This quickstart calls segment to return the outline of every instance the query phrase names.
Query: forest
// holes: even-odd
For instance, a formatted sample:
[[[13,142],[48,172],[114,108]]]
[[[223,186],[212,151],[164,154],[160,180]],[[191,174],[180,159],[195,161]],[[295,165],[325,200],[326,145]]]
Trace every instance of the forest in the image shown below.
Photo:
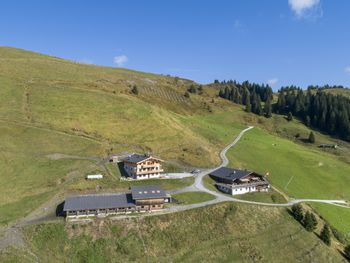
[[[212,85],[220,89],[219,96],[238,104],[245,105],[245,110],[268,118],[272,116],[272,112],[278,114],[287,115],[289,121],[294,116],[302,120],[308,126],[319,130],[330,135],[338,137],[343,140],[350,141],[350,99],[341,95],[335,95],[325,91],[329,89],[346,89],[342,86],[331,86],[327,85],[323,86],[309,86],[306,91],[296,86],[290,86],[282,87],[278,92],[278,99],[276,103],[272,103],[273,97],[273,93],[272,89],[269,85],[252,83],[245,81],[241,83],[232,80],[219,82],[216,79]]]

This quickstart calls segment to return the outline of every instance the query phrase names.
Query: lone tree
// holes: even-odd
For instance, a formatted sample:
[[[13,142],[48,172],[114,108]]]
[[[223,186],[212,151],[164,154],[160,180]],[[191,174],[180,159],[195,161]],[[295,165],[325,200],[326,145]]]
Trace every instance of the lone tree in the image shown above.
[[[344,250],[344,253],[346,257],[350,260],[350,244],[346,246]]]
[[[267,118],[271,118],[272,116],[272,107],[270,98],[269,97],[266,101],[265,106],[264,104],[264,109],[265,117]]]
[[[307,211],[305,215],[303,223],[304,223],[304,226],[307,231],[311,232],[315,230],[318,222],[317,221],[317,220],[314,214],[308,211]]]
[[[197,93],[197,89],[192,83],[189,88],[187,90],[188,92],[193,93]]]
[[[293,119],[293,116],[291,112],[289,112],[287,116],[287,120],[290,121],[294,120]]]
[[[330,246],[331,244],[331,232],[329,227],[328,224],[325,224],[320,234],[321,241],[322,240],[326,245]]]
[[[303,210],[300,204],[294,204],[291,209],[293,217],[297,220],[297,221],[302,222],[304,217],[303,212]]]
[[[315,143],[315,136],[313,132],[310,132],[308,140],[310,143]]]
[[[138,95],[139,92],[137,87],[138,86],[134,85],[131,91],[132,91],[133,94]]]

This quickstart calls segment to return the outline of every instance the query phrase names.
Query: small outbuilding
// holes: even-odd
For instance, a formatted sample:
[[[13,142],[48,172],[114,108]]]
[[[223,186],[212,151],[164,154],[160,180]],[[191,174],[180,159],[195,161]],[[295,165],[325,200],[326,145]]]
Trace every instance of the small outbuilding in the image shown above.
[[[98,180],[103,178],[103,175],[101,174],[96,174],[92,175],[87,175],[86,178],[88,180]]]

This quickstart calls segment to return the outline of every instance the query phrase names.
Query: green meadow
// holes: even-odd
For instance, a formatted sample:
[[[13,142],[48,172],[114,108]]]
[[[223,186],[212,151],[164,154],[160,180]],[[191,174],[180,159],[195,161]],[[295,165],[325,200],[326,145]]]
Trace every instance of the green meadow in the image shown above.
[[[69,223],[57,222],[25,227],[24,236],[30,246],[31,254],[24,250],[18,250],[10,249],[0,254],[0,261],[9,262],[16,260],[29,261],[34,259],[45,260],[49,258],[51,262],[188,262],[281,262],[281,258],[285,262],[346,262],[335,249],[325,246],[314,233],[309,233],[289,215],[285,208],[269,208],[257,206],[224,203],[211,206],[173,214],[121,220],[98,220],[88,223]],[[12,254],[17,254],[15,259]]]
[[[277,136],[271,135],[262,129],[256,128],[247,133],[237,145],[228,154],[230,161],[230,166],[257,171],[263,174],[270,172],[268,178],[273,185],[293,198],[337,199],[346,200],[350,200],[350,165],[339,160],[332,154],[300,145],[289,140]],[[350,231],[350,224],[344,222],[350,222],[350,209],[342,208],[335,208],[328,206],[313,205],[319,213],[327,218],[331,224],[346,233]],[[341,211],[342,221],[336,219],[336,213],[332,216],[332,211]]]

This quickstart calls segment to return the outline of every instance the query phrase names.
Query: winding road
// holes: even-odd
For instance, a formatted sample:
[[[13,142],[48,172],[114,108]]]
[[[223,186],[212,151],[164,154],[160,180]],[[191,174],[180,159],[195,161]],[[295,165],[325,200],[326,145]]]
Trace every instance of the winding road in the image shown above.
[[[252,201],[244,200],[235,198],[221,193],[216,191],[213,191],[205,187],[203,183],[203,177],[209,174],[213,171],[220,168],[228,165],[229,161],[226,155],[229,150],[240,140],[245,133],[254,128],[253,126],[249,126],[249,127],[241,131],[234,141],[225,147],[220,153],[221,164],[217,167],[210,169],[202,171],[196,175],[194,184],[190,186],[185,188],[172,191],[168,192],[172,194],[178,193],[198,191],[205,192],[215,196],[215,199],[208,201],[194,204],[177,206],[173,206],[167,209],[169,213],[170,212],[182,211],[192,209],[197,207],[201,207],[209,205],[226,201],[232,201],[242,203],[257,205],[269,206],[278,207],[286,207],[291,206],[298,203],[307,202],[311,202],[324,203],[332,205],[340,206],[346,208],[350,208],[349,204],[344,200],[334,200],[312,199],[291,199],[290,197],[287,203],[268,203]]]

